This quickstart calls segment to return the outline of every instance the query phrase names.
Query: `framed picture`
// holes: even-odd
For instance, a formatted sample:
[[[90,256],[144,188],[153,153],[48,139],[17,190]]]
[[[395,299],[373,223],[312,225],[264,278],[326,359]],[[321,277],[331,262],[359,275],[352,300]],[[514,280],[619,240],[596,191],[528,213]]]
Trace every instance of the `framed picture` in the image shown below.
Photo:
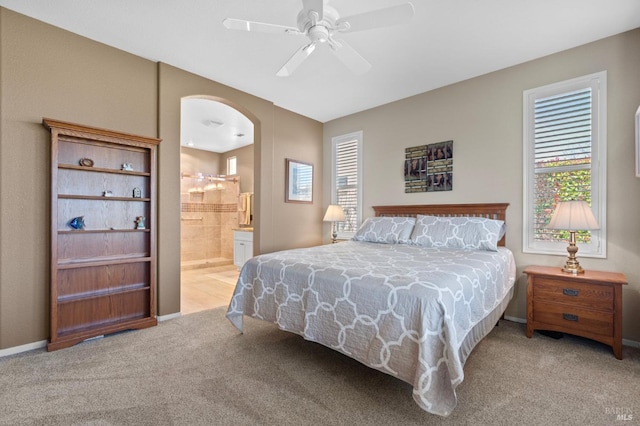
[[[285,179],[285,202],[294,203],[306,203],[311,204],[313,201],[313,166],[312,164],[290,159],[285,159],[286,172]]]

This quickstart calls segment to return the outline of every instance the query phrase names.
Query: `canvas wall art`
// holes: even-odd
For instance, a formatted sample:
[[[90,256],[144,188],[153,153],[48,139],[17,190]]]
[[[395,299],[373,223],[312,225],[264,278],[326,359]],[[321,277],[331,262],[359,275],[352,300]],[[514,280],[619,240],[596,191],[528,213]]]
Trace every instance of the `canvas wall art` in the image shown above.
[[[426,192],[449,191],[453,189],[453,140],[407,148],[405,150],[404,172],[405,188],[405,193],[420,192]]]

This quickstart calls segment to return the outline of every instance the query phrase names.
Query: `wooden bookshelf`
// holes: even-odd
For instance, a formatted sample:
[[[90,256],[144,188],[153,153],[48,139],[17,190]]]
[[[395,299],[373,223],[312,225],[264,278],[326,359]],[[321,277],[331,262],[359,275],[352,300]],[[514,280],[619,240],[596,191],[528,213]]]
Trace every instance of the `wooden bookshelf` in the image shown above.
[[[124,330],[149,327],[157,324],[155,312],[156,227],[156,172],[158,139],[85,126],[45,118],[42,123],[51,133],[51,230],[50,339],[47,350],[55,350],[68,347],[87,339]],[[84,228],[74,229],[70,224],[75,217],[84,218]]]

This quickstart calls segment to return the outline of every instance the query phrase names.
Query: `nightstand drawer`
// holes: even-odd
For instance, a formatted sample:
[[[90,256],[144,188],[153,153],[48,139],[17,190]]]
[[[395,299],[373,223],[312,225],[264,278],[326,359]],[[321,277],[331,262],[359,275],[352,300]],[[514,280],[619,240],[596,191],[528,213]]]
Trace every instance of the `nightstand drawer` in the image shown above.
[[[611,336],[613,332],[614,317],[612,313],[601,312],[582,309],[572,306],[536,301],[533,316],[534,322],[560,326],[570,330],[582,331],[605,336]]]
[[[614,290],[612,286],[589,283],[569,282],[556,279],[540,276],[535,278],[535,285],[533,289],[533,295],[534,301],[541,301],[563,303],[571,304],[572,306],[593,309],[597,309],[612,312],[614,299],[613,294]]]

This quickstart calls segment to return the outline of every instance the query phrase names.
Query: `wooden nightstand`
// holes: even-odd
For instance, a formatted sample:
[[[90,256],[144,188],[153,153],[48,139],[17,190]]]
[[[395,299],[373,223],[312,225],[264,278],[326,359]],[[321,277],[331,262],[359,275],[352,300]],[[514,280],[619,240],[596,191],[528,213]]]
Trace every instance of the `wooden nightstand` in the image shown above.
[[[587,270],[584,274],[574,275],[563,272],[558,267],[529,266],[522,271],[528,275],[527,296],[527,337],[531,338],[534,330],[547,330],[567,333],[588,338],[611,346],[617,359],[622,359],[622,285],[627,284],[627,280],[624,274],[620,273]]]

